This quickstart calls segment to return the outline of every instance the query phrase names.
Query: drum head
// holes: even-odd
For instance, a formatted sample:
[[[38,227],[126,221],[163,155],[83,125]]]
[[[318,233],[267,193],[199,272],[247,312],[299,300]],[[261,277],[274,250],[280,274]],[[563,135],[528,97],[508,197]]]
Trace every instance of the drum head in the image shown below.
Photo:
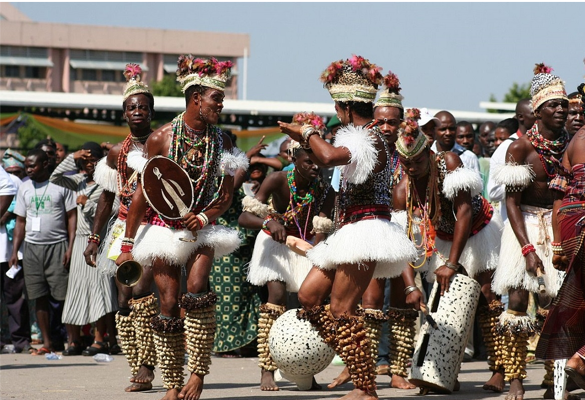
[[[194,200],[194,191],[192,183],[188,174],[182,167],[172,160],[163,156],[155,156],[147,161],[141,176],[141,181],[144,194],[147,201],[152,208],[159,214],[169,219],[179,219],[190,210]]]

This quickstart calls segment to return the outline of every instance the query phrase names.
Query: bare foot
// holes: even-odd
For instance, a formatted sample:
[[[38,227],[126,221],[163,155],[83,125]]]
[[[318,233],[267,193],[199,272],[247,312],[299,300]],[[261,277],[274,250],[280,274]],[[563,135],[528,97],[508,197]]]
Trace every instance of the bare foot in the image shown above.
[[[366,392],[362,390],[358,389],[355,389],[349,393],[338,400],[365,400],[378,399],[377,393],[375,391],[373,392]]]
[[[494,371],[491,378],[483,385],[483,389],[486,390],[492,391],[497,393],[501,393],[504,389],[505,385],[504,376],[504,371],[501,369],[497,371]]]
[[[178,396],[179,399],[188,400],[198,400],[200,397],[203,389],[204,377],[203,375],[199,375],[197,374],[191,373],[189,380],[186,384],[181,391]]]
[[[505,400],[522,400],[525,398],[523,397],[525,392],[523,386],[522,381],[521,381],[517,379],[513,379],[510,383],[510,388],[508,393],[505,398]]]
[[[179,398],[179,389],[169,389],[161,400],[178,400]]]
[[[405,378],[401,376],[396,375],[392,375],[390,387],[392,388],[403,389],[414,389],[417,387],[411,383]]]
[[[154,371],[148,368],[144,365],[142,365],[139,369],[136,375],[129,381],[142,384],[149,383],[151,383],[154,379]]]
[[[279,389],[274,380],[274,371],[269,371],[262,369],[261,374],[261,378],[260,387],[262,391],[278,391]]]
[[[350,381],[351,379],[349,372],[347,367],[345,367],[338,377],[333,380],[327,387],[330,389],[332,389],[336,387],[344,384]]]
[[[141,383],[134,382],[129,386],[125,388],[125,392],[138,392],[142,391],[151,390],[152,388],[152,384],[151,382]]]

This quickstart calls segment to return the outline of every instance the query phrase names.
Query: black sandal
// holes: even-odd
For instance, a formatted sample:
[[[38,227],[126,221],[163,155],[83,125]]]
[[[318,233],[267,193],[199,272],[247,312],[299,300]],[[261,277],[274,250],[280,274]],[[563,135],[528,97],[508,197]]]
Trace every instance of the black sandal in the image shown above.
[[[65,356],[72,356],[81,355],[84,350],[84,346],[80,342],[76,340],[64,350],[62,351],[62,355]]]
[[[94,341],[94,345],[95,344],[99,345],[99,347],[89,346],[84,350],[83,349],[82,355],[85,356],[93,356],[100,353],[105,354],[109,354],[109,349],[107,343],[102,342],[98,341]]]

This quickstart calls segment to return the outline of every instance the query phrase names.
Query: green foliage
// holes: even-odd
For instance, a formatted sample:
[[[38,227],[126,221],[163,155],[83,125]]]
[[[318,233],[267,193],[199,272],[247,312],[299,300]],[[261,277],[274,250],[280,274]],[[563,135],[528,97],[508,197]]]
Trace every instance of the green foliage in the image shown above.
[[[38,142],[46,138],[46,134],[38,127],[33,118],[26,117],[26,123],[18,129],[18,136],[20,144],[20,148],[28,150],[32,149]]]
[[[524,99],[530,99],[530,83],[520,84],[514,82],[505,95],[502,101],[503,102],[516,104],[519,100]],[[508,112],[510,111],[488,109],[487,111],[491,113],[501,113]],[[497,98],[492,94],[490,96],[490,102],[498,102]]]
[[[179,84],[176,80],[176,76],[173,74],[166,74],[162,80],[156,82],[152,81],[150,85],[152,93],[155,97],[159,96],[174,97],[183,97],[184,95],[181,90]]]

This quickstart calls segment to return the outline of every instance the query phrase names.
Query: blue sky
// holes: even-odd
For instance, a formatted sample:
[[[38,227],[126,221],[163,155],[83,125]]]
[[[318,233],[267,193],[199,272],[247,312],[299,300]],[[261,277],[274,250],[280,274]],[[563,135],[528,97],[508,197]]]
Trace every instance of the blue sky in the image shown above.
[[[251,40],[248,76],[247,99],[253,100],[328,102],[330,97],[317,78],[331,61],[358,54],[383,67],[384,74],[390,70],[398,75],[402,84],[405,105],[456,110],[480,111],[479,102],[488,100],[491,93],[501,100],[513,82],[524,83],[531,80],[534,63],[544,62],[553,67],[555,73],[566,81],[568,92],[574,91],[584,79],[585,36],[582,19],[585,14],[585,3],[259,3],[84,3],[11,3],[35,21],[96,25],[244,33],[249,34]]]

